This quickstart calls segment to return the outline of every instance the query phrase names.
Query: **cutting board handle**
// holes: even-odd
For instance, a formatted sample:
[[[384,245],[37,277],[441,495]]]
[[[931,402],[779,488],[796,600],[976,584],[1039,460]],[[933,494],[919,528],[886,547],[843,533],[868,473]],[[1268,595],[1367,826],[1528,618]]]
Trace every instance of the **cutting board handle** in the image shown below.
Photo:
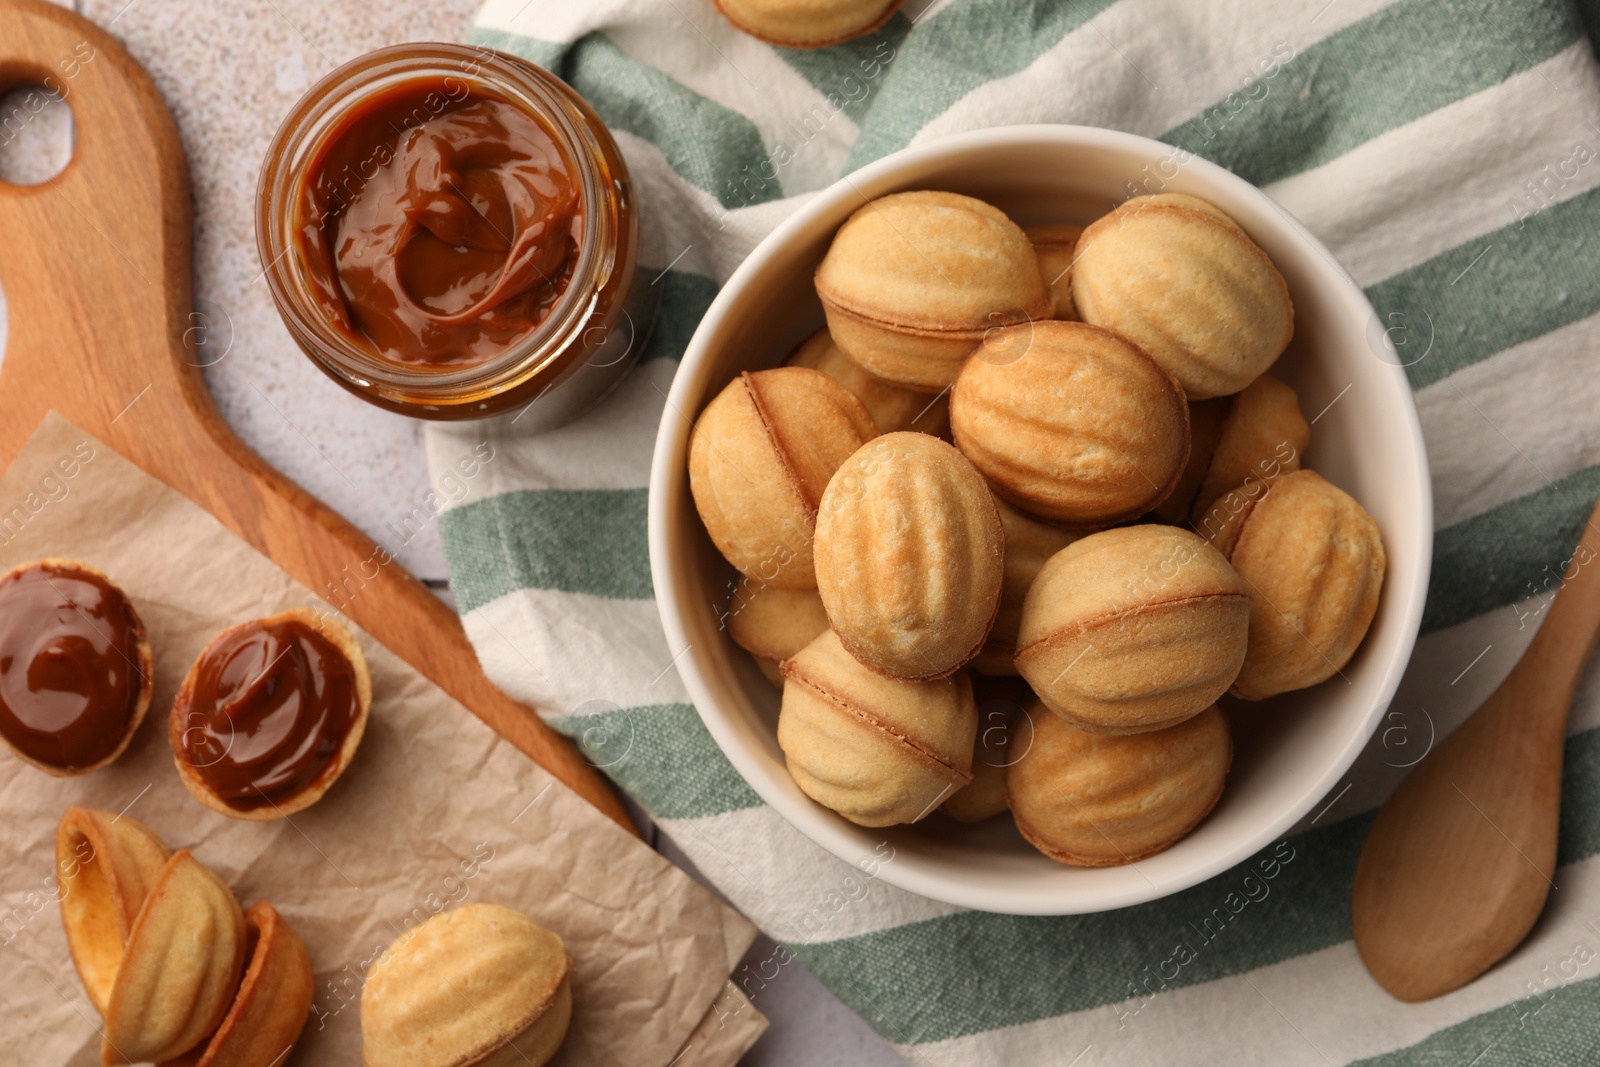
[[[8,465],[52,408],[195,501],[313,591],[347,588],[350,574],[361,570],[363,584],[344,609],[352,620],[458,700],[526,754],[630,831],[633,823],[604,777],[534,713],[488,682],[456,614],[395,562],[368,578],[362,566],[378,549],[372,540],[267,464],[232,433],[214,407],[194,353],[209,327],[193,310],[190,196],[184,153],[171,115],[148,75],[115,39],[92,23],[45,0],[0,0],[0,91],[34,83],[51,96],[38,108],[70,106],[76,127],[72,158],[57,176],[37,186],[0,185],[0,278],[8,302],[9,332],[0,379],[0,466]]]

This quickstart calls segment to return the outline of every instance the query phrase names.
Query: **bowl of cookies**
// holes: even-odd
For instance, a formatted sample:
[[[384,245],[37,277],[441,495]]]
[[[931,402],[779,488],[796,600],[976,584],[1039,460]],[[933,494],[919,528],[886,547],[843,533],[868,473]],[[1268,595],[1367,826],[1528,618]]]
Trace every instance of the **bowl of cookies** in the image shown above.
[[[907,149],[854,172],[809,201],[755,248],[722,289],[691,340],[667,403],[651,471],[649,537],[655,595],[678,669],[710,734],[755,792],[821,848],[897,887],[963,907],[1017,914],[1075,914],[1127,906],[1184,889],[1242,862],[1288,833],[1345,774],[1392,700],[1419,630],[1431,556],[1431,497],[1425,450],[1407,378],[1379,318],[1331,253],[1256,187],[1180,148],[1112,130],[1031,125],[975,132]]]

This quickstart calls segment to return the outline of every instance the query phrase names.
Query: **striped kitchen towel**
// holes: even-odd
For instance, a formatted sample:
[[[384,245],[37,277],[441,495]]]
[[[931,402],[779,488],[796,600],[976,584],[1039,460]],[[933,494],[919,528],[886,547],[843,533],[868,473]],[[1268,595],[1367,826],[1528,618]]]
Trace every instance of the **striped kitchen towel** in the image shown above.
[[[1600,317],[1600,73],[1578,10],[1566,0],[958,0],[909,5],[873,35],[816,53],[780,50],[734,32],[705,0],[491,0],[471,39],[524,56],[569,80],[614,129],[641,190],[646,283],[662,288],[662,315],[640,365],[617,394],[582,422],[538,440],[497,439],[494,461],[457,489],[442,526],[456,598],[489,676],[582,745],[734,902],[782,944],[779,958],[733,977],[759,1004],[762,981],[793,954],[914,1062],[932,1064],[1537,1064],[1600,1062],[1600,688],[1581,686],[1566,758],[1557,893],[1526,945],[1470,987],[1424,1005],[1397,1004],[1368,979],[1350,942],[1349,886],[1370,814],[1418,755],[1491,692],[1526,645],[1600,486],[1600,377],[1591,351]],[[1424,633],[1403,687],[1367,754],[1302,827],[1246,865],[1182,893],[1122,911],[1078,917],[1023,918],[964,911],[893,889],[824,854],[759,801],[710,741],[679,683],[653,605],[645,533],[647,466],[666,391],[689,336],[720,285],[757,241],[817,189],[884,153],[960,130],[1035,121],[1090,124],[1155,136],[1225,165],[1260,186],[1322,238],[1364,288],[1408,361],[1433,468],[1437,533]],[[443,480],[483,431],[430,429],[430,464]]]

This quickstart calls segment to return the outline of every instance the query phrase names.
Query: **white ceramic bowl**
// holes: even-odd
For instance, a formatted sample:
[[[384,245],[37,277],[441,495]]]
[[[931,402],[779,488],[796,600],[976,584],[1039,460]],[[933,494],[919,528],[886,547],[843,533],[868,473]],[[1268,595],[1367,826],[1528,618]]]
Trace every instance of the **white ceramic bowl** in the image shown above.
[[[1393,695],[1416,639],[1427,585],[1432,537],[1431,496],[1424,446],[1407,378],[1365,296],[1322,245],[1259,190],[1219,166],[1177,154],[1171,146],[1129,134],[1071,126],[1020,126],[961,135],[898,152],[847,176],[808,202],[758,246],[724,286],[695,333],[674,382],[658,437],[650,482],[649,539],[654,589],[670,647],[699,714],[722,750],[757,793],[805,835],[848,863],[868,857],[887,839],[895,858],[878,869],[882,880],[927,897],[975,909],[1018,914],[1084,913],[1131,905],[1184,889],[1241,862],[1286,832],[1338,782],[1369,739]],[[1295,339],[1273,370],[1296,388],[1307,417],[1316,417],[1306,464],[1354,495],[1373,515],[1383,535],[1389,564],[1379,612],[1363,645],[1341,678],[1260,704],[1230,709],[1236,752],[1224,796],[1213,813],[1190,835],[1160,854],[1128,866],[1092,869],[1059,865],[1029,847],[1004,818],[964,827],[938,814],[918,824],[879,830],[857,827],[807,798],[789,778],[775,735],[780,696],[718,624],[732,572],[704,533],[687,486],[687,443],[694,416],[740,371],[774,366],[824,319],[811,279],[837,227],[866,200],[901,190],[934,188],[990,200],[1023,226],[1046,222],[1089,222],[1129,196],[1152,176],[1169,179],[1165,190],[1202,196],[1228,212],[1266,250],[1287,280],[1296,310]]]

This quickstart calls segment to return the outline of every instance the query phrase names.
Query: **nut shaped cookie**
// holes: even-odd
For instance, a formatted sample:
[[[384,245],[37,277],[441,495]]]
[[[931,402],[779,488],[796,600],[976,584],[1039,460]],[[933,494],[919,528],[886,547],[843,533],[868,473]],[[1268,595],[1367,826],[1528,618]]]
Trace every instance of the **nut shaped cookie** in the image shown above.
[[[1285,281],[1267,256],[1232,220],[1178,203],[1143,197],[1132,199],[1088,227],[1080,237],[1071,278],[1074,303],[1081,320],[1114,330],[1145,350],[1182,384],[1189,399],[1196,400],[1235,393],[1265,372],[1287,346],[1293,331],[1293,310]]]
[[[1015,663],[1046,707],[1074,725],[1090,732],[1128,734],[1167,728],[1204,710],[1229,688],[1245,659],[1251,604],[1248,586],[1218,551],[1190,531],[1162,525],[1140,525],[1104,531],[1076,541],[1047,561],[1025,598]]]
[[[783,588],[801,589],[815,587],[812,546],[816,509],[827,483],[838,465],[878,432],[866,408],[846,388],[819,371],[797,366],[745,373],[728,385],[702,412],[691,433],[689,448],[690,488],[701,518],[714,544],[735,568],[754,581]]]
[[[1007,766],[1032,745],[1031,719],[1025,709],[1038,702],[1026,685],[1016,678],[987,678],[973,674],[972,679],[978,717],[972,764],[972,781],[954,793],[940,806],[943,812],[962,823],[973,823],[985,820],[1006,811],[1005,781]]]
[[[997,208],[973,198],[945,192],[919,191],[887,195],[860,208],[841,226],[816,272],[815,282],[834,341],[873,377],[934,394],[951,385],[963,362],[991,328],[1051,317],[1056,304],[1042,277],[1034,250],[1023,231]]]
[[[195,799],[218,813],[246,821],[270,821],[288,817],[318,802],[351,764],[365,734],[372,703],[372,679],[360,643],[334,616],[297,608],[264,618],[237,624],[214,636],[186,674],[168,714],[168,739],[180,780]],[[347,675],[349,722],[342,736],[298,737],[283,726],[286,715],[269,713],[270,721],[251,723],[253,706],[273,708],[273,693],[287,694],[298,679],[305,687],[300,693],[332,692],[325,674],[317,681],[309,657],[323,643],[329,666],[340,661]],[[321,768],[302,784],[274,795],[254,791],[264,801],[231,799],[219,791],[212,775],[241,751],[233,742],[253,728],[257,743],[246,762],[257,773],[301,757],[300,753],[326,751]],[[289,642],[269,662],[238,676],[231,671],[232,657],[250,655],[235,642],[279,629]],[[207,722],[227,724],[218,750],[189,745]]]
[[[914,430],[945,438],[949,436],[949,393],[932,396],[882,381],[870,375],[843,352],[825,327],[803,342],[787,360],[785,365],[809,367],[823,372],[843,385],[865,405],[881,433]]]
[[[1138,198],[1142,206],[1169,205],[1183,207],[1203,212],[1238,229],[1237,222],[1215,205],[1201,198],[1187,194],[1175,193],[1157,193]]]
[[[818,513],[815,552],[818,589],[832,627],[847,650],[873,670],[890,677],[919,680],[943,677],[971,659],[982,646],[998,611],[1004,575],[1004,532],[992,493],[974,467],[951,445],[923,433],[901,432],[882,436],[863,446],[841,466],[829,484]]]
[[[1134,862],[1169,848],[1201,822],[1219,800],[1231,762],[1232,748],[1226,720],[1214,705],[1183,722],[1158,731],[1129,736],[1111,736],[1086,732],[1039,708],[1031,749],[1008,768],[1006,785],[1009,804],[1021,835],[1048,857],[1062,863],[1083,866],[1112,866]]]
[[[162,1067],[275,1067],[298,1040],[312,1006],[314,981],[308,954],[298,934],[268,902],[260,901],[243,910],[250,950],[238,991],[220,1026],[204,1044],[167,1063]]]
[[[1023,605],[1027,592],[1044,563],[1052,556],[1081,536],[1044,522],[1013,507],[997,496],[996,501],[1005,535],[1004,574],[1000,606],[984,647],[970,663],[971,668],[986,675],[1013,676],[1017,674],[1014,658]]]
[[[1209,470],[1210,462],[1222,433],[1223,422],[1232,401],[1231,396],[1189,402],[1190,451],[1184,470],[1171,494],[1151,511],[1154,517],[1169,524],[1180,525],[1189,521],[1194,502]]]
[[[1268,483],[1283,474],[1299,470],[1310,439],[1310,427],[1300,410],[1295,390],[1272,375],[1266,373],[1229,400],[1217,440],[1193,504],[1193,517],[1198,518],[1224,493],[1253,482]]]
[[[153,652],[144,624],[126,593],[100,569],[76,560],[52,557],[20,564],[0,573],[0,643],[6,647],[0,662],[0,743],[18,758],[54,777],[78,777],[111,765],[126,751],[149,709],[153,682]]]
[[[1071,297],[1070,273],[1076,250],[1077,241],[1083,230],[1081,226],[1066,224],[1050,224],[1030,227],[1024,231],[1034,248],[1044,281],[1050,288],[1055,299],[1055,319],[1071,321],[1078,319]]]
[[[818,48],[837,44],[879,28],[899,7],[903,0],[714,0],[715,6],[736,28],[767,43],[786,48]]]
[[[934,681],[899,681],[868,670],[847,651],[831,630],[783,663],[784,686],[777,736],[793,781],[812,799],[858,825],[877,827],[916,821],[970,781],[977,717],[970,680],[963,671]]]
[[[404,934],[369,969],[361,996],[362,1057],[367,1067],[509,1067],[514,1064],[541,1067],[554,1056],[565,1036],[572,1011],[570,976],[572,965],[560,937],[517,912],[498,904],[468,904],[436,915]],[[462,1011],[462,996],[471,1000],[474,1010]]]
[[[748,587],[737,586],[729,604],[726,625],[733,641],[755,657],[765,676],[776,685],[783,685],[777,664],[793,655],[830,627],[818,590],[789,590],[770,587]]]
[[[136,918],[117,971],[104,1020],[101,1058],[106,1066],[168,1061],[194,1048],[215,1031],[232,1003],[239,985],[246,949],[246,927],[242,911],[228,886],[184,849],[170,857]]]
[[[1226,557],[1230,557],[1249,514],[1266,493],[1267,483],[1255,482],[1230,491],[1214,501],[1204,514],[1196,517],[1194,524],[1195,531]]]
[[[1154,510],[1163,521],[1200,526],[1213,504],[1225,494],[1242,486],[1257,494],[1275,477],[1300,469],[1310,438],[1310,428],[1301,411],[1293,388],[1266,373],[1237,394],[1190,403],[1191,451],[1185,470],[1171,496]]]
[[[1047,519],[1079,527],[1101,526],[1139,516],[1167,497],[1182,475],[1189,448],[1188,409],[1178,383],[1136,346],[1104,329],[1079,323],[1052,321],[993,331],[961,371],[952,392],[951,419],[956,444],[993,485],[995,492],[1019,507]]]
[[[1249,649],[1231,691],[1251,701],[1314,685],[1337,673],[1347,664],[1364,637],[1377,611],[1387,558],[1376,522],[1353,498],[1312,471],[1304,470],[1278,478],[1244,518],[1230,557],[1235,569],[1254,591],[1249,622]]]
[[[103,1017],[108,1011],[113,983],[138,914],[171,855],[167,847],[153,832],[133,818],[85,808],[69,807],[59,820],[56,841],[56,873],[60,886],[61,916],[70,953],[91,1003]]]

